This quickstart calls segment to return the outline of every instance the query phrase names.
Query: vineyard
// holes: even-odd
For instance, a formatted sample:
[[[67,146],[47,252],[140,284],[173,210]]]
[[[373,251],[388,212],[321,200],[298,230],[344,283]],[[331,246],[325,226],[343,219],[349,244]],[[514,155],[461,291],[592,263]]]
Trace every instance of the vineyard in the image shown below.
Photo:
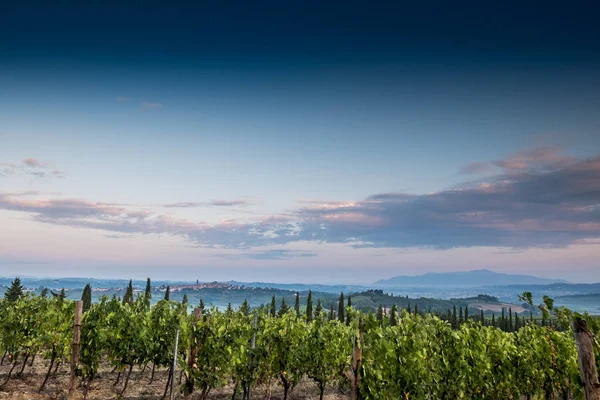
[[[358,312],[350,307],[342,307],[343,318],[337,318],[333,310],[286,308],[276,310],[268,306],[252,310],[245,305],[238,310],[196,309],[190,313],[187,304],[162,299],[152,307],[147,297],[105,298],[94,304],[85,304],[81,322],[79,356],[76,365],[76,395],[96,399],[94,382],[99,379],[112,381],[111,397],[125,399],[132,388],[152,383],[160,375],[164,386],[147,398],[169,398],[170,394],[178,398],[212,399],[215,393],[228,393],[226,398],[296,398],[297,388],[311,386],[322,400],[325,393],[335,393],[338,398],[375,399],[514,399],[585,398],[579,371],[577,346],[570,326],[559,321],[551,327],[526,322],[511,333],[468,317],[455,326],[435,315],[396,310],[383,316]],[[7,391],[13,381],[21,379],[34,362],[43,363],[45,371],[34,389],[44,396],[59,367],[69,365],[72,349],[75,302],[45,293],[39,296],[28,294],[0,301],[0,349],[2,356],[0,392]],[[590,328],[598,330],[597,321],[590,318]],[[176,347],[176,369],[172,371]],[[66,385],[60,394],[66,398]]]

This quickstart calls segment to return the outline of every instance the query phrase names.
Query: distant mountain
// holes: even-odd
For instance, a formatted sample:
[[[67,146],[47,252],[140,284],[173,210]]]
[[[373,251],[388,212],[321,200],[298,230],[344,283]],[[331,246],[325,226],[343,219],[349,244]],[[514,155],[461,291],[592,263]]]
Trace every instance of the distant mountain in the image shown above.
[[[569,283],[564,280],[543,278],[527,275],[522,275],[498,273],[484,269],[479,270],[454,272],[444,273],[428,273],[416,276],[399,276],[388,279],[380,280],[374,283],[374,285],[381,286],[463,286],[483,286],[512,285],[516,284],[525,285],[545,285],[557,283]]]

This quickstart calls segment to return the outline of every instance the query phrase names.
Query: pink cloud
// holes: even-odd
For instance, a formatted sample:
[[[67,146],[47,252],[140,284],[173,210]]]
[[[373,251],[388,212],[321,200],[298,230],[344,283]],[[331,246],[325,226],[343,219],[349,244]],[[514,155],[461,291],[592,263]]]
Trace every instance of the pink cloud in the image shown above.
[[[43,179],[53,177],[63,179],[65,178],[63,171],[58,170],[56,169],[51,171],[49,170],[51,163],[41,161],[35,158],[25,158],[20,165],[12,163],[4,162],[0,163],[0,175],[27,175],[36,179]]]
[[[23,162],[27,167],[36,168],[41,168],[45,167],[46,164],[45,164],[34,158],[25,158]]]
[[[489,162],[475,162],[467,165],[461,169],[460,173],[465,174],[482,174],[489,173],[495,170],[494,165]]]
[[[304,241],[348,244],[352,241],[359,246],[405,248],[424,246],[440,248],[488,246],[523,248],[528,247],[564,247],[584,239],[600,238],[600,216],[597,206],[600,202],[600,156],[585,160],[576,160],[554,149],[523,151],[506,158],[507,165],[517,169],[526,164],[525,173],[512,171],[488,177],[485,183],[469,183],[459,188],[420,195],[389,192],[371,195],[362,200],[348,201],[303,201],[303,206],[284,213],[249,219],[225,219],[216,224],[183,220],[160,214],[140,206],[101,203],[78,199],[34,199],[16,194],[0,194],[0,209],[31,213],[33,220],[46,223],[103,230],[119,233],[164,234],[182,237],[198,246],[221,248],[247,248]],[[220,202],[228,205],[233,202]]]
[[[166,204],[162,205],[163,207],[170,208],[185,208],[208,207],[227,207],[246,206],[250,204],[247,200],[212,200],[211,201],[201,202],[182,202]]]
[[[563,168],[573,164],[577,161],[574,157],[564,154],[564,148],[559,146],[545,146],[526,150],[516,153],[503,160],[494,161],[494,164],[509,171],[521,171],[533,168],[540,168],[540,167],[556,169],[557,168]]]

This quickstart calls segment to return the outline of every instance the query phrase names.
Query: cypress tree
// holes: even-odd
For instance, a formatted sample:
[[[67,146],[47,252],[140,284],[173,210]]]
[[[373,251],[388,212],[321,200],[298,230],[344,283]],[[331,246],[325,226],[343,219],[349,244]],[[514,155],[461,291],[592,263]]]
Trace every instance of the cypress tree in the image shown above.
[[[247,299],[246,298],[242,304],[241,304],[239,312],[246,316],[249,315],[250,311],[250,307],[248,301],[247,303]]]
[[[412,313],[412,310],[410,302],[408,302],[408,304],[406,308],[407,313],[410,314]]]
[[[345,317],[344,313],[345,309],[344,298],[343,292],[342,291],[339,298],[338,307],[338,320],[341,322],[345,322]]]
[[[164,300],[170,300],[170,286],[167,286],[165,293]]]
[[[394,304],[392,307],[390,315],[390,319],[389,322],[390,326],[396,326],[398,321],[397,320],[397,306]]]
[[[272,297],[270,311],[271,316],[274,317],[276,316],[276,302],[274,294]]]
[[[530,321],[532,324],[534,320],[533,317],[533,313],[530,309]]]
[[[351,314],[350,312],[346,312],[346,324],[349,325],[351,321]],[[348,308],[352,308],[351,296],[348,296],[347,300],[347,304]]]
[[[203,300],[201,299],[200,298],[199,307],[203,312],[205,307]]]
[[[308,297],[307,297],[306,316],[308,322],[312,321],[313,319],[312,299],[312,293],[309,289]]]
[[[20,277],[15,277],[10,286],[5,293],[5,299],[9,302],[14,302],[18,300],[23,294],[23,287],[21,284]]]
[[[517,312],[515,312],[515,318],[514,331],[518,331],[519,329],[519,317]]]
[[[512,307],[509,307],[509,314],[508,331],[511,332],[513,331],[513,325],[512,316],[513,318],[512,311]]]
[[[63,300],[66,298],[66,293],[64,288],[63,287],[59,293],[58,298],[58,299],[62,301]]]
[[[285,298],[283,296],[282,298],[281,306],[278,313],[278,314],[280,317],[284,315],[289,309],[285,302]]]
[[[296,294],[295,300],[295,304],[294,309],[296,313],[297,318],[300,318],[300,299],[298,291]]]
[[[233,311],[231,304],[231,302],[229,302],[227,307],[226,312],[227,314],[231,314]]]
[[[506,331],[505,311],[505,310],[506,309],[502,308],[501,318],[500,327],[502,330]]]
[[[133,304],[133,295],[132,280],[130,280],[124,296],[122,302],[123,305],[128,304]]]
[[[496,327],[495,318],[495,314],[492,314],[491,326],[492,325],[494,327]]]
[[[81,299],[83,304],[82,303],[82,308],[83,312],[87,312],[91,307],[92,301],[92,293],[91,286],[88,282],[85,287],[83,291]]]
[[[46,298],[48,294],[48,288],[44,287],[41,292],[40,295],[42,298]]]
[[[457,312],[455,303],[453,306],[452,322],[452,326],[455,330],[458,327]]]
[[[483,309],[481,309],[480,312],[480,321],[483,323],[481,324],[485,324],[485,319]]]
[[[329,321],[331,321],[335,319],[335,316],[333,302],[330,307],[329,317]]]
[[[383,308],[381,304],[380,304],[377,310],[376,317],[377,320],[381,322],[383,321]]]
[[[415,302],[414,310],[414,314],[415,316],[419,314],[418,308],[418,304],[416,303]]]
[[[469,305],[465,306],[464,317],[465,322],[467,322],[469,318],[468,306]]]
[[[463,316],[463,310],[461,305],[459,308],[459,321],[458,319],[459,326],[463,324],[464,321]]]
[[[188,299],[187,294],[184,294],[183,298],[182,299],[182,305],[185,310],[187,310],[188,303]]]
[[[318,299],[314,314],[315,318],[319,318],[322,311],[322,305],[320,299]]]
[[[151,303],[151,282],[150,278],[147,278],[147,281],[144,296],[144,303],[147,308],[149,308]]]

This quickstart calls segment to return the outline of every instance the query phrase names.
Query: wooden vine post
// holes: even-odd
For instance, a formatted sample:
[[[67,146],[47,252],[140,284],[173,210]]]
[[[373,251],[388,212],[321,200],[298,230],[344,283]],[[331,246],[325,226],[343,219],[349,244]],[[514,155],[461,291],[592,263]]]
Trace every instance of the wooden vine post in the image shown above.
[[[256,334],[257,322],[258,314],[255,312],[253,316],[252,330],[252,334],[250,346],[251,351],[250,356],[249,362],[250,378],[248,384],[245,400],[251,400],[251,394],[252,382],[253,372],[255,368],[254,361],[254,353],[256,346]]]
[[[83,302],[79,300],[75,302],[75,307],[74,320],[73,331],[72,350],[70,368],[69,391],[69,399],[74,399],[75,393],[75,388],[76,372],[79,359],[80,340],[81,324],[82,318]]]
[[[581,378],[583,382],[585,395],[585,400],[600,400],[600,385],[596,368],[594,352],[594,340],[593,333],[587,327],[587,322],[583,319],[579,317],[575,317],[573,321],[573,329],[575,336],[579,358],[579,366]]]
[[[362,365],[362,350],[364,342],[363,337],[363,323],[362,318],[359,322],[359,333],[357,338],[356,333],[353,337],[353,349],[352,353],[351,374],[351,383],[350,400],[360,400],[360,377]]]
[[[169,400],[173,400],[173,390],[174,384],[175,374],[177,363],[178,346],[179,338],[179,327],[176,332],[175,345],[174,347],[173,362],[171,369],[170,377],[170,381]]]

